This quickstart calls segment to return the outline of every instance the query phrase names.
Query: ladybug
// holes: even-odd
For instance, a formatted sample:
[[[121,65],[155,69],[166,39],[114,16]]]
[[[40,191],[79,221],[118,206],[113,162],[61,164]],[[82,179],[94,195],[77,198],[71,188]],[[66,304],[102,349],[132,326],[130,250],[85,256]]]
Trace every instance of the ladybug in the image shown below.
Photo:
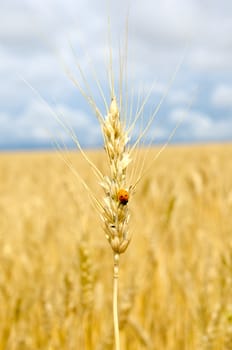
[[[125,205],[127,204],[129,199],[129,195],[128,191],[127,191],[124,189],[120,189],[118,192],[118,199],[121,204]]]

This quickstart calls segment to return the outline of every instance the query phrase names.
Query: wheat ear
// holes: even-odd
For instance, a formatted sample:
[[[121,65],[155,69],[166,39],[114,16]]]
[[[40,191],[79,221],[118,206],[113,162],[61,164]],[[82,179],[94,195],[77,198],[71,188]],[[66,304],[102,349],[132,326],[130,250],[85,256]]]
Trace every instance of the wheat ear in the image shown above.
[[[118,316],[118,287],[119,265],[119,258],[121,253],[125,252],[130,240],[128,229],[129,216],[127,203],[130,195],[130,189],[127,188],[126,177],[127,168],[130,161],[129,152],[127,145],[129,140],[127,133],[123,124],[120,119],[120,115],[115,96],[113,95],[110,106],[109,111],[102,125],[102,131],[104,140],[104,144],[110,170],[109,176],[104,176],[103,180],[101,184],[105,194],[104,203],[101,216],[104,224],[104,229],[106,237],[113,251],[114,260],[113,289],[113,316],[114,324],[115,346],[116,350],[120,349],[119,327]]]

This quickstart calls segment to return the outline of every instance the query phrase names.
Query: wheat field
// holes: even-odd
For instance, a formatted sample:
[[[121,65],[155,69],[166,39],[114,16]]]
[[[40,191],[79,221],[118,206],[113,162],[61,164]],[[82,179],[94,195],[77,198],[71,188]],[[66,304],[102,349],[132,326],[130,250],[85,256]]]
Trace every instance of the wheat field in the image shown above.
[[[120,265],[119,295],[121,348],[127,350],[228,350],[232,348],[232,144],[223,145],[171,146],[164,151],[137,187],[135,195],[128,204],[131,212],[130,228],[132,235],[132,240],[126,254],[122,255]],[[88,194],[57,153],[53,152],[33,153],[1,153],[0,161],[0,350],[67,350],[109,350],[114,348],[112,310],[112,274],[113,254],[105,237],[99,217]],[[86,163],[78,152],[70,152],[69,157],[74,167],[81,175],[99,198],[103,195],[101,189]],[[102,151],[88,151],[89,156],[103,172],[107,169]],[[158,150],[153,147],[148,155],[147,160]],[[147,150],[141,150],[140,159]]]

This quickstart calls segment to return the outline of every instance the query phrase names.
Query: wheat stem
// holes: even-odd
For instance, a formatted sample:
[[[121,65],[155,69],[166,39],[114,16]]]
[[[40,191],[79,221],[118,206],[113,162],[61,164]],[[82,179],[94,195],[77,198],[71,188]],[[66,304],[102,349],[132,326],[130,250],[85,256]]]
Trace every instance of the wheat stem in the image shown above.
[[[114,265],[113,284],[113,318],[114,328],[115,346],[115,350],[120,350],[120,339],[119,328],[118,309],[118,287],[119,267],[119,255],[118,253],[114,253]]]

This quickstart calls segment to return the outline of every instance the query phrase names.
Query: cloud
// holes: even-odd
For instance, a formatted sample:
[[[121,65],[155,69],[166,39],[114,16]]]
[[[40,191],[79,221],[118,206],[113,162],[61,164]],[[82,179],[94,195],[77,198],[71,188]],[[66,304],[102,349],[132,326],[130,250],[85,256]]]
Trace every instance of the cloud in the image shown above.
[[[229,70],[227,69],[232,69],[232,50],[225,49],[221,49],[221,50],[216,47],[212,48],[205,48],[199,47],[192,50],[192,52],[190,56],[189,54],[188,64],[196,71],[204,72],[223,71],[223,72]]]
[[[62,145],[76,145],[71,135],[73,130],[79,140],[80,144],[88,145],[89,147],[99,143],[100,135],[100,131],[96,124],[96,121],[80,110],[73,109],[59,104],[54,111],[47,106],[37,101],[35,101],[30,105],[20,114],[16,115],[0,114],[0,122],[1,126],[0,133],[0,147],[4,144],[22,145],[22,146],[30,144],[43,145],[50,146],[55,140]]]
[[[226,107],[232,108],[232,84],[230,85],[220,85],[215,88],[212,94],[211,99],[212,104],[217,107],[228,108]]]
[[[167,99],[169,104],[174,105],[185,105],[189,104],[192,98],[193,93],[191,91],[180,89],[174,89],[174,91],[172,91],[168,94]]]
[[[109,61],[107,16],[109,8],[104,1],[66,0],[47,0],[46,5],[38,1],[31,2],[27,0],[7,0],[1,5],[0,18],[0,132],[1,144],[16,141],[21,144],[25,141],[33,143],[47,142],[49,138],[45,130],[47,128],[65,138],[58,126],[50,124],[49,117],[45,118],[49,113],[39,106],[42,102],[17,76],[22,76],[51,104],[69,118],[84,145],[91,147],[100,143],[99,130],[95,119],[88,116],[93,112],[86,108],[86,102],[65,75],[66,65],[84,86],[84,82],[76,62],[80,63],[89,85],[84,87],[85,91],[91,90],[91,94],[100,100],[95,79],[96,74],[102,85],[107,101],[109,100],[107,66]],[[230,126],[229,117],[231,109],[231,93],[232,79],[228,73],[232,68],[232,49],[231,42],[232,22],[232,2],[228,0],[217,1],[183,0],[169,0],[157,2],[150,0],[135,2],[129,6],[125,1],[111,2],[110,9],[112,38],[111,42],[114,68],[119,64],[119,41],[121,58],[124,52],[123,40],[125,33],[125,24],[129,8],[129,31],[127,73],[128,83],[128,94],[134,95],[135,106],[142,87],[148,92],[153,81],[157,81],[147,107],[144,112],[145,116],[156,107],[159,99],[167,90],[167,86],[180,60],[184,56],[183,64],[162,106],[162,115],[172,115],[171,119],[163,119],[157,133],[160,138],[164,138],[175,114],[186,106],[192,97],[192,86],[200,84],[201,93],[194,105],[194,113],[189,115],[189,119],[193,118],[192,125],[185,123],[185,140],[215,137],[214,127],[222,139],[228,138],[230,133],[224,126]],[[116,85],[119,81],[120,69],[116,68],[114,76]],[[220,119],[212,112],[212,106],[217,108]],[[76,58],[68,42],[70,41],[76,53]],[[213,91],[212,96],[208,98],[209,91]]]
[[[178,131],[179,137],[186,141],[186,136],[189,140],[202,141],[211,141],[230,140],[232,139],[232,118],[225,118],[219,117],[213,118],[206,114],[196,110],[188,111],[185,109],[178,108],[172,110],[169,116],[170,123],[176,124],[182,120],[181,124]]]

